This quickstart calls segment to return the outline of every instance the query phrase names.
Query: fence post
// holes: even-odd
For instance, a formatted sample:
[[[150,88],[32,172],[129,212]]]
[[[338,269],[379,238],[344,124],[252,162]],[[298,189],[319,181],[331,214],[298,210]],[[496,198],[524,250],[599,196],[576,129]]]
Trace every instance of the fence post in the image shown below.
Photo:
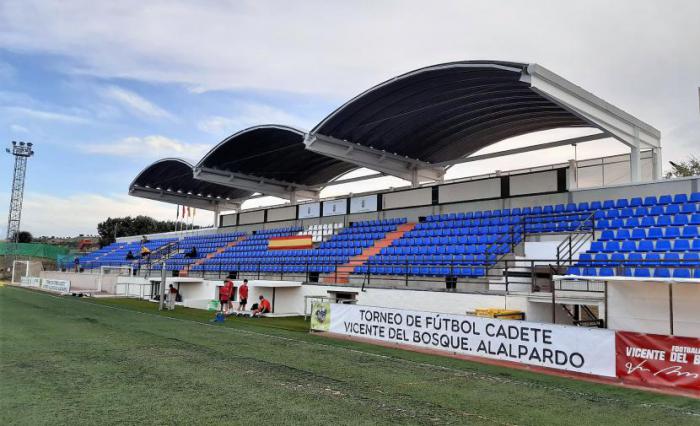
[[[408,258],[406,258],[405,261],[405,286],[408,287],[409,271],[409,267]]]
[[[369,285],[371,281],[371,270],[370,272],[371,266],[371,258],[368,258],[367,261],[367,284]]]
[[[508,264],[509,266],[509,260],[507,259],[503,262],[505,262],[505,281],[506,293],[508,293],[509,289],[509,269]]]

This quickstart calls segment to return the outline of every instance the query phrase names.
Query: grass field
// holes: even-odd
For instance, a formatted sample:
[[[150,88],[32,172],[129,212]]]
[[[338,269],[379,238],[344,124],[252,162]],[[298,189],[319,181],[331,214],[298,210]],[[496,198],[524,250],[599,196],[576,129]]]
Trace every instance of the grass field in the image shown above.
[[[222,325],[210,325],[208,312],[180,308],[172,313],[159,313],[154,304],[126,299],[82,299],[56,296],[4,286],[0,290],[0,424],[182,423],[291,424],[569,424],[615,424],[638,425],[649,424],[700,425],[700,401],[572,380],[352,342],[334,340],[309,334],[303,319],[234,319]]]

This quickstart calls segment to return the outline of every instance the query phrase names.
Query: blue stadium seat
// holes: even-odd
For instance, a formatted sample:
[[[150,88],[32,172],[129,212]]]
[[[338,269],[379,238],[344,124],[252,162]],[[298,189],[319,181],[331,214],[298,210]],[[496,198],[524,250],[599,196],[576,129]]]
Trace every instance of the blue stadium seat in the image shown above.
[[[688,203],[684,204],[680,204],[680,213],[685,214],[692,214],[696,213],[697,209],[697,205],[693,203]]]
[[[654,196],[649,196],[645,197],[642,203],[643,206],[652,206],[657,204],[657,198]]]
[[[629,203],[627,199],[618,199],[615,203],[614,207],[620,209],[620,208],[624,208],[629,206]]]
[[[673,270],[673,278],[691,278],[690,269],[684,268],[677,268]]]
[[[684,263],[687,264],[691,265],[696,266],[700,265],[700,256],[698,253],[694,252],[688,252],[683,255],[683,257]]]
[[[672,218],[671,216],[666,215],[662,215],[657,218],[656,223],[657,226],[663,227],[667,226],[671,226]]]
[[[643,201],[641,197],[635,197],[631,199],[630,198],[629,206],[632,207],[637,207],[642,205],[643,203]]]
[[[664,229],[664,238],[668,239],[672,239],[679,238],[680,236],[680,228],[676,227],[668,227]]]
[[[654,240],[648,239],[646,240],[640,240],[638,243],[637,247],[637,251],[642,252],[649,252],[654,250]]]
[[[621,245],[619,251],[625,253],[627,253],[632,252],[636,250],[636,242],[632,240],[626,240],[621,242]]]
[[[658,200],[657,204],[662,205],[670,204],[672,203],[672,199],[671,195],[665,194],[666,195],[661,195]]]
[[[615,234],[615,235],[614,239],[619,240],[626,240],[630,239],[630,233],[628,229],[619,229]]]
[[[621,253],[617,252],[619,253],[612,253],[610,257],[610,263],[616,265],[622,263],[626,260],[625,258],[625,254]]]
[[[610,276],[614,276],[614,269],[609,267],[601,267],[598,272],[598,276],[608,277]]]
[[[618,242],[613,240],[614,241],[610,241],[606,242],[602,250],[604,252],[609,253],[619,251],[620,247],[619,243]]]
[[[638,267],[634,269],[634,277],[649,277],[651,276],[650,271],[648,268],[642,268]]]
[[[650,207],[647,214],[649,216],[658,216],[664,214],[664,207],[660,205]]]
[[[647,253],[644,260],[644,263],[649,266],[655,266],[661,264],[661,257],[659,253]]]
[[[687,226],[682,228],[682,237],[685,238],[690,238],[690,239],[694,238],[698,238],[698,230],[697,226]]]
[[[682,252],[690,250],[690,244],[689,240],[685,239],[678,239],[673,242],[673,245],[672,250],[675,252]]]
[[[679,204],[686,203],[688,200],[688,198],[686,194],[677,194],[673,196],[673,203],[675,204]]]
[[[608,255],[604,253],[596,253],[594,257],[594,261],[593,265],[596,266],[605,266],[608,262]]]
[[[665,268],[655,268],[653,277],[658,278],[670,278],[671,275],[669,269]]]
[[[599,238],[598,237],[598,241],[607,241],[615,239],[615,232],[611,230],[603,230]]]
[[[689,201],[697,203],[700,202],[700,192],[695,192],[691,194]]]
[[[692,214],[689,223],[691,225],[700,225],[700,214]]]
[[[630,239],[635,240],[639,240],[647,238],[646,231],[644,228],[636,228],[634,229],[633,229],[631,234]]]
[[[687,215],[683,214],[678,214],[673,216],[673,220],[672,224],[675,226],[683,226],[688,224],[688,219]]]
[[[655,218],[649,216],[642,218],[640,225],[642,227],[646,227],[644,228],[655,226],[656,224]]]

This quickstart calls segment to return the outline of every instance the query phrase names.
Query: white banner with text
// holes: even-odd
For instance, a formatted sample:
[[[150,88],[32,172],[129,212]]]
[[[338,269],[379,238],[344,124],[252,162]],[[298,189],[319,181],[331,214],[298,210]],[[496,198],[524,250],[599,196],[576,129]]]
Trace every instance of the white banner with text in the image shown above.
[[[50,279],[42,279],[41,288],[52,291],[58,292],[62,292],[66,293],[70,291],[70,281],[66,280]]]
[[[546,324],[522,321],[504,320],[472,316],[445,314],[345,304],[315,303],[312,312],[312,329],[400,344],[446,351],[456,354],[489,358],[581,373],[610,377],[615,377],[615,332],[608,330]]]

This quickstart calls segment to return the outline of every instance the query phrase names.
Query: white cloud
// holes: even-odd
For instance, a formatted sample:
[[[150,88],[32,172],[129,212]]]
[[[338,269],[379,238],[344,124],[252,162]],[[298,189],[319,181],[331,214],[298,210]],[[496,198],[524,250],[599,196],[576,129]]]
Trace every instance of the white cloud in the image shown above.
[[[161,220],[175,220],[175,206],[154,201],[123,195],[104,195],[80,193],[65,197],[60,197],[49,194],[30,192],[25,194],[22,215],[22,229],[29,231],[34,235],[74,236],[80,234],[96,234],[97,224],[109,217],[115,217],[145,215]],[[195,219],[195,224],[202,226],[210,226],[213,221],[213,214],[203,210],[198,210]],[[3,199],[9,198],[9,194],[0,194]]]
[[[545,0],[485,2],[460,0],[439,2],[429,8],[420,0],[339,2],[315,1],[295,2],[254,0],[231,2],[213,2],[154,0],[145,8],[140,0],[123,0],[119,2],[96,2],[89,0],[4,0],[0,5],[0,47],[25,52],[42,52],[67,56],[73,66],[71,71],[100,76],[185,84],[194,90],[245,89],[329,95],[339,103],[378,82],[420,66],[462,59],[492,59],[538,62],[659,128],[664,135],[665,157],[672,158],[688,151],[689,135],[671,131],[697,119],[697,90],[700,73],[700,28],[695,17],[700,16],[700,2],[691,0],[668,3],[650,0],[559,2]],[[227,113],[201,124],[213,130],[242,126]]]
[[[172,118],[171,114],[150,101],[135,93],[125,89],[115,86],[107,86],[101,92],[102,96],[115,101],[131,113],[137,116],[146,116],[156,118]]]
[[[304,129],[308,129],[311,125],[309,120],[299,117],[292,113],[272,106],[258,103],[248,103],[236,106],[230,117],[218,116],[208,117],[200,121],[196,126],[203,131],[221,137],[229,135],[235,132],[255,125],[266,124],[279,124]]]
[[[16,73],[15,69],[9,64],[5,62],[0,61],[0,82],[8,82],[14,80]]]
[[[13,106],[6,106],[1,108],[11,114],[46,121],[51,121],[78,124],[83,124],[92,123],[89,119],[81,116],[37,109],[25,107]]]
[[[28,133],[29,131],[26,127],[16,124],[11,124],[9,127],[12,132],[15,133]]]
[[[167,157],[178,157],[194,161],[200,159],[212,146],[205,144],[187,144],[174,139],[159,135],[151,135],[143,137],[132,136],[124,138],[115,142],[104,144],[88,144],[81,147],[86,152],[92,154],[122,157],[130,157],[152,159]]]

